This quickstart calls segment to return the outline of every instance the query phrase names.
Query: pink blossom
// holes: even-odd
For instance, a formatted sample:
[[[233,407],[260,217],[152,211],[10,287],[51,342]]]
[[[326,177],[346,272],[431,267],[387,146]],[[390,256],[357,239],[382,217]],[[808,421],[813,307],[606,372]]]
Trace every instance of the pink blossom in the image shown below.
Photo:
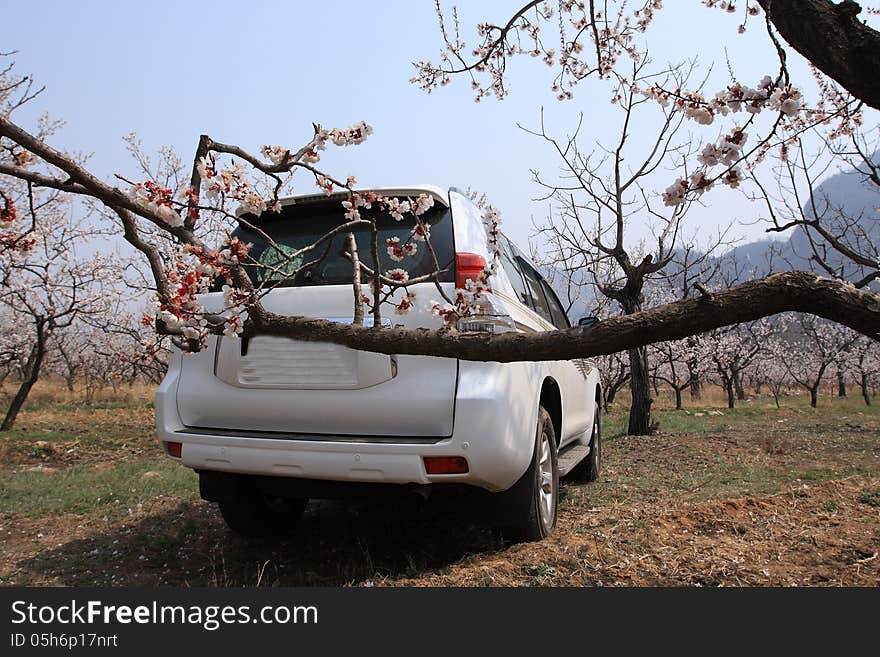
[[[399,262],[403,260],[405,254],[404,250],[400,244],[400,238],[395,236],[387,239],[386,238],[387,252],[391,259]]]
[[[684,203],[685,197],[689,187],[689,182],[680,178],[666,189],[662,196],[663,201],[665,206],[670,207],[680,205]]]
[[[277,145],[273,146],[264,145],[261,149],[262,154],[266,157],[271,160],[274,165],[279,165],[286,161],[290,154],[289,150]]]
[[[434,200],[432,196],[424,193],[421,193],[412,205],[412,211],[417,217],[423,214],[434,205]]]
[[[33,154],[26,150],[20,150],[15,152],[13,156],[13,161],[16,166],[23,167],[27,167],[34,163],[34,158]]]

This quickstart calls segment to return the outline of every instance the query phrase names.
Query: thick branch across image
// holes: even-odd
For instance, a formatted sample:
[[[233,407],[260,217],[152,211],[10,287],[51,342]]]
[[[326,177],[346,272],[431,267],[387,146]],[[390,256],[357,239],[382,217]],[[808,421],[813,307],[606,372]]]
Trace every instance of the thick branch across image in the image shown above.
[[[862,10],[859,4],[851,0],[835,3],[830,0],[758,0],[776,29],[789,45],[857,98],[874,108],[880,108],[880,80],[876,74],[880,67],[880,33],[866,25],[858,17]]]
[[[717,328],[790,311],[805,312],[838,322],[873,339],[880,339],[880,297],[837,280],[826,279],[809,272],[791,271],[756,279],[730,288],[627,315],[613,317],[590,327],[534,334],[509,333],[496,335],[452,332],[447,330],[362,328],[323,320],[275,315],[258,306],[253,308],[244,333],[283,336],[302,340],[336,342],[355,349],[390,354],[425,355],[460,358],[465,360],[506,362],[574,359],[609,354],[653,343],[680,339]]]

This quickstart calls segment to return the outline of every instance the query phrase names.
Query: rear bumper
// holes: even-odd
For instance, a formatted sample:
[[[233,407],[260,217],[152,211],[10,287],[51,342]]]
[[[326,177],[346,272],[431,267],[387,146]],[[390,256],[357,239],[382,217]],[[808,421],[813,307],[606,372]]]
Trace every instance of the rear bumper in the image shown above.
[[[537,408],[537,394],[531,388],[536,364],[528,363],[499,364],[461,361],[455,407],[454,430],[450,437],[441,439],[399,438],[379,442],[371,438],[296,435],[292,437],[279,438],[225,430],[195,429],[184,426],[178,414],[176,401],[178,372],[173,366],[157,391],[156,404],[157,433],[160,441],[182,443],[180,462],[189,467],[200,470],[335,481],[404,484],[461,483],[495,492],[509,488],[524,473],[532,455]],[[468,460],[469,473],[453,475],[430,475],[425,472],[424,456],[463,456]]]

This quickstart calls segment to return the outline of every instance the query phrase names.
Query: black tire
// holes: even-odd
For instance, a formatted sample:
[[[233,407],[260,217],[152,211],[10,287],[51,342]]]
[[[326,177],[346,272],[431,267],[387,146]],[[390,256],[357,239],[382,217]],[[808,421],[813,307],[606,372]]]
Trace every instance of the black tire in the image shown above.
[[[584,458],[573,468],[569,472],[566,479],[577,482],[594,482],[599,478],[601,467],[601,454],[602,450],[601,431],[601,414],[599,401],[597,401],[595,408],[594,417],[591,435],[589,443],[590,451],[588,455]]]
[[[229,528],[242,536],[251,537],[275,536],[290,533],[296,529],[308,503],[308,499],[292,498],[283,498],[268,496],[256,489],[245,489],[233,499],[218,501],[220,513]]]
[[[504,518],[501,530],[505,538],[525,542],[542,540],[551,534],[556,525],[559,496],[559,481],[557,459],[557,442],[552,421],[549,414],[543,407],[539,407],[535,443],[532,460],[527,470],[511,489],[500,494],[502,506],[500,515]]]

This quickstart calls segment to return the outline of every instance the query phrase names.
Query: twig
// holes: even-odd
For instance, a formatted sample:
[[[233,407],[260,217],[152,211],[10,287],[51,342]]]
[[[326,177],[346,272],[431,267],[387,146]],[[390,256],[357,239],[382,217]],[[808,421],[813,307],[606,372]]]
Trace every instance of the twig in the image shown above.
[[[874,560],[878,558],[878,552],[875,551],[870,557],[865,558],[856,560],[856,563],[860,564],[864,564]]]

